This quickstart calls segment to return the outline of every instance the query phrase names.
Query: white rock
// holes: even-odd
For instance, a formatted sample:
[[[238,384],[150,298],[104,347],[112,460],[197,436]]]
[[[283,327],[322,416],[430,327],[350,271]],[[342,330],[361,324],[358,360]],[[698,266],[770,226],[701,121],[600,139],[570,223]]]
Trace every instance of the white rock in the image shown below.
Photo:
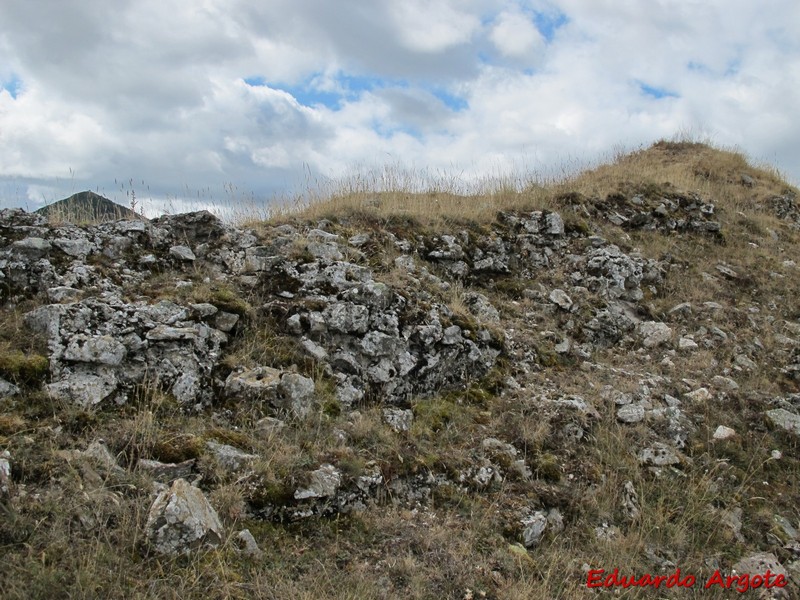
[[[735,436],[736,434],[735,430],[726,426],[722,425],[718,426],[713,435],[713,438],[717,440],[723,440],[731,438]]]
[[[662,443],[656,443],[652,446],[644,449],[638,455],[639,462],[644,465],[661,466],[671,465],[680,463],[680,458],[675,450]]]
[[[196,260],[196,256],[189,247],[181,245],[170,247],[169,254],[173,257],[185,261],[192,261]]]
[[[73,336],[68,343],[63,355],[64,360],[116,366],[121,364],[128,351],[123,344],[108,335],[91,337],[80,333]]]
[[[781,428],[797,436],[800,436],[800,415],[793,413],[781,408],[770,410],[765,413],[767,418],[773,426]]]
[[[558,306],[565,311],[569,311],[573,304],[572,300],[563,290],[559,289],[555,289],[550,292],[549,296],[549,300]]]
[[[541,542],[548,524],[547,517],[543,511],[537,511],[533,514],[521,520],[521,522],[524,528],[522,533],[523,539],[523,545],[527,548],[534,548]]]
[[[160,493],[150,508],[146,528],[148,541],[156,552],[169,555],[184,554],[203,545],[217,546],[221,543],[223,536],[223,527],[216,512],[199,489],[192,487],[185,479],[177,479],[169,489]]]
[[[211,453],[220,465],[229,470],[235,472],[250,464],[259,457],[256,455],[246,453],[232,446],[211,441],[206,441],[206,447]]]
[[[384,421],[395,431],[400,432],[410,431],[413,420],[413,412],[407,409],[387,408],[383,410]]]
[[[327,464],[323,464],[320,468],[312,472],[310,477],[311,481],[308,487],[304,489],[299,489],[295,491],[294,498],[300,500],[304,499],[329,497],[335,494],[341,482],[341,474],[333,465]]]
[[[702,387],[698,389],[688,393],[684,394],[684,397],[689,400],[696,402],[702,402],[710,400],[712,398],[712,394],[708,390],[707,388]]]
[[[617,412],[617,420],[627,423],[636,423],[642,421],[645,415],[645,411],[644,407],[637,403],[638,404],[628,404],[620,407]]]
[[[699,347],[697,343],[692,339],[687,337],[680,337],[678,344],[678,349],[688,351],[697,349]]]
[[[0,494],[8,494],[11,483],[11,454],[6,450],[0,453]]]
[[[236,538],[240,547],[240,551],[242,554],[251,558],[260,558],[263,554],[251,532],[247,529],[244,529],[237,534]]]
[[[79,373],[70,375],[61,380],[47,385],[48,392],[55,398],[67,402],[73,402],[85,407],[97,404],[104,400],[116,391],[118,384],[116,374],[107,372],[102,375],[97,375],[89,373]]]
[[[667,325],[661,322],[647,321],[639,324],[638,328],[639,332],[643,339],[643,345],[648,348],[655,347],[666,343],[670,341],[673,335],[673,330]]]
[[[711,378],[711,385],[717,389],[723,390],[734,391],[739,389],[739,385],[732,379],[728,377],[718,375]]]

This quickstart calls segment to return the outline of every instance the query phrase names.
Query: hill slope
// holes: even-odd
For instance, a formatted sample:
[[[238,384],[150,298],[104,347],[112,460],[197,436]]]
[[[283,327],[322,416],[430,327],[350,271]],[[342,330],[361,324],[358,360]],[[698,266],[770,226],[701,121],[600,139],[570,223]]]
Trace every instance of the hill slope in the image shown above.
[[[239,230],[203,213],[54,230],[39,216],[17,211],[0,212],[4,269],[0,342],[2,522],[7,597],[45,597],[57,582],[65,597],[263,598],[589,598],[598,592],[588,586],[614,572],[651,586],[625,589],[625,598],[730,597],[715,578],[744,572],[786,583],[769,591],[797,598],[800,578],[800,272],[800,219],[795,188],[736,154],[697,144],[662,142],[556,185],[475,197],[399,192],[342,194],[293,216]],[[680,568],[682,582],[692,590],[664,585]]]
[[[101,222],[125,219],[144,219],[128,208],[118,204],[92,191],[84,191],[37,209],[35,213],[53,219],[77,222]]]

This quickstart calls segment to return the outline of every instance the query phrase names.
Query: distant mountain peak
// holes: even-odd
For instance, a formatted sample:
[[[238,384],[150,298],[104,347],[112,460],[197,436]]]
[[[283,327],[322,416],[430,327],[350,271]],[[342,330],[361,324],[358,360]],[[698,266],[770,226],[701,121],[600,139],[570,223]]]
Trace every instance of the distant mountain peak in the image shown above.
[[[44,206],[34,211],[38,214],[68,221],[106,221],[140,219],[146,220],[143,216],[136,213],[131,209],[116,203],[109,199],[92,191],[87,190],[74,194],[69,197]]]

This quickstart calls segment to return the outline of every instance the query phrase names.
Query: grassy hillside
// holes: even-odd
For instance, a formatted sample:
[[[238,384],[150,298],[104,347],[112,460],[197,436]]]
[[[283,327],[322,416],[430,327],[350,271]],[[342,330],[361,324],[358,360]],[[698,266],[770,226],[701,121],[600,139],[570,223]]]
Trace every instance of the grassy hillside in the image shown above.
[[[0,496],[1,596],[9,598],[487,598],[520,599],[589,598],[601,593],[586,586],[590,569],[631,575],[689,573],[698,579],[692,589],[607,589],[625,598],[730,598],[734,590],[702,589],[709,576],[756,552],[771,552],[788,572],[787,598],[800,596],[800,433],[782,429],[764,415],[774,409],[800,413],[800,375],[789,367],[800,360],[800,214],[797,190],[771,168],[753,165],[741,154],[696,143],[663,141],[554,184],[497,187],[481,195],[379,189],[364,182],[264,222],[245,223],[265,246],[276,245],[289,224],[301,232],[320,229],[343,240],[369,233],[368,241],[340,248],[345,260],[369,269],[421,314],[435,304],[447,306],[450,322],[469,334],[485,331],[487,344],[503,348],[493,369],[455,389],[429,390],[398,406],[414,416],[408,431],[388,427],[381,396],[367,396],[350,408],[335,400],[336,370],[301,352],[298,336],[284,326],[293,297],[276,295],[277,269],[246,290],[234,278],[219,280],[200,263],[156,271],[142,283],[120,284],[129,298],[213,304],[241,317],[221,362],[220,379],[242,365],[292,369],[314,379],[318,409],[279,428],[264,427],[262,407],[218,397],[201,410],[188,409],[162,388],[141,386],[127,403],[81,407],[48,397],[47,342],[25,329],[22,314],[47,301],[37,296],[6,303],[0,326],[0,376],[21,388],[20,395],[0,399],[0,452],[9,451],[11,485]],[[153,496],[154,477],[136,467],[139,457],[173,463],[194,459],[193,474],[223,522],[227,536],[219,546],[168,559],[151,551],[142,533]],[[517,268],[511,255],[509,271],[456,276],[429,251],[451,234],[472,258],[488,253],[491,241],[519,238],[513,219],[533,211],[558,212],[564,221],[564,237],[541,254],[547,266]],[[269,507],[287,504],[321,464],[336,465],[347,485],[377,471],[386,485],[361,508],[302,518],[280,518]],[[611,245],[657,273],[641,275],[641,296],[611,300],[592,286],[591,252]],[[636,313],[636,321],[665,324],[672,337],[649,345],[635,328],[607,343],[591,341],[593,322],[612,308]],[[228,444],[258,457],[247,471],[232,471],[207,451],[207,441]],[[300,268],[316,263],[313,241],[301,236],[283,249]],[[677,451],[676,460],[663,465],[642,459],[643,450],[661,444]],[[238,551],[236,534],[247,527],[263,553],[247,557]],[[496,306],[500,319],[483,321],[472,305],[476,291]],[[113,280],[122,269],[100,253],[86,261]],[[84,453],[98,439],[110,450],[114,467]],[[528,544],[535,519],[547,520],[540,540]],[[414,485],[431,493],[410,502]],[[413,256],[418,270],[402,268],[406,256]],[[734,431],[731,437],[714,436],[721,425]],[[571,296],[565,309],[554,289]],[[322,300],[303,298],[310,312]]]

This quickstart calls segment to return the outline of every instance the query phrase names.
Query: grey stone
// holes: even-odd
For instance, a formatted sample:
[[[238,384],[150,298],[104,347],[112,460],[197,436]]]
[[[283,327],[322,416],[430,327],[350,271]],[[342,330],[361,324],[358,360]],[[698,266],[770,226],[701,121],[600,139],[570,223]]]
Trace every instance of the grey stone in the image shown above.
[[[632,481],[628,480],[623,486],[622,501],[622,507],[623,513],[628,521],[633,521],[637,519],[641,513],[638,495]]]
[[[195,261],[196,257],[193,251],[187,246],[181,245],[172,246],[169,250],[169,254],[173,257],[183,261]]]
[[[463,300],[470,312],[480,321],[494,323],[499,322],[500,318],[499,312],[490,302],[486,296],[477,292],[468,292],[463,295]]]
[[[166,325],[158,325],[146,333],[146,339],[152,341],[194,341],[198,336],[198,329],[195,327],[173,327]]]
[[[20,389],[15,385],[9,382],[4,379],[0,378],[0,398],[14,396],[20,393]]]
[[[83,294],[80,290],[67,286],[56,286],[47,290],[47,296],[50,303],[60,303],[65,301],[70,302],[77,300]]]
[[[735,436],[736,434],[735,430],[726,426],[719,425],[716,429],[713,435],[713,439],[718,440],[723,440],[731,438]]]
[[[195,464],[196,460],[192,459],[187,460],[180,463],[165,463],[155,460],[139,458],[136,464],[138,470],[144,472],[157,481],[169,484],[177,479],[189,477]]]
[[[280,400],[280,407],[291,410],[297,417],[305,417],[311,411],[315,388],[313,380],[307,377],[294,373],[284,373],[280,378],[277,388]]]
[[[185,479],[177,479],[169,489],[161,492],[150,508],[146,528],[147,538],[151,546],[157,553],[169,555],[186,554],[204,545],[217,546],[223,541],[223,527],[216,512],[199,489],[192,487]]]
[[[261,558],[263,554],[251,532],[247,529],[242,529],[236,536],[237,543],[241,554],[247,557],[255,559]]]
[[[318,361],[323,361],[328,358],[328,354],[325,348],[311,340],[305,338],[301,340],[300,345],[308,355]]]
[[[0,455],[0,495],[6,495],[9,493],[12,482],[11,475],[11,455],[8,450],[4,450]]]
[[[328,328],[341,333],[366,333],[369,321],[369,311],[366,306],[345,302],[341,302],[327,307],[323,312],[323,316]]]
[[[89,337],[84,334],[76,334],[69,341],[63,355],[64,360],[74,361],[115,366],[120,365],[127,353],[126,347],[109,335]]]
[[[629,404],[621,406],[617,411],[617,419],[625,423],[637,423],[643,421],[645,414],[645,410],[642,405],[638,404]]]
[[[356,387],[350,382],[345,382],[338,385],[337,386],[335,394],[337,399],[343,406],[350,407],[360,401],[364,396],[364,391]]]
[[[555,289],[550,292],[549,296],[549,300],[558,306],[562,309],[566,311],[570,310],[573,304],[572,300],[563,290],[559,289]]]
[[[226,333],[231,331],[239,321],[240,317],[237,314],[221,311],[214,316],[213,324],[215,328]]]
[[[523,545],[527,548],[533,548],[539,545],[543,537],[548,524],[547,515],[541,511],[537,511],[531,515],[522,519],[523,530],[522,534],[523,540]]]
[[[649,348],[655,347],[666,343],[670,341],[673,335],[673,330],[667,325],[663,323],[651,321],[639,323],[638,329],[640,334],[643,339],[643,343],[644,347]]]
[[[294,498],[298,500],[321,498],[333,496],[339,488],[341,481],[341,473],[332,465],[324,463],[321,467],[310,474],[310,482],[307,488],[295,490]]]
[[[407,409],[387,408],[383,410],[383,417],[387,424],[396,432],[405,432],[410,430],[413,420],[413,412]]]
[[[363,246],[370,241],[371,237],[370,233],[360,233],[353,236],[348,239],[348,243],[353,246],[359,248]]]
[[[732,568],[732,573],[739,575],[744,574],[759,575],[763,576],[767,570],[771,571],[774,575],[782,575],[786,578],[787,572],[774,554],[765,552],[757,552],[741,559],[734,564]]]
[[[765,413],[767,420],[775,427],[780,428],[796,436],[800,436],[800,415],[788,411],[782,408],[779,408],[770,410]]]
[[[246,453],[232,446],[212,441],[206,441],[206,447],[220,465],[232,472],[240,471],[244,467],[248,466],[254,461],[258,459],[257,455]]]
[[[244,264],[242,270],[243,273],[269,272],[283,262],[283,257],[277,254],[273,247],[261,246],[255,246],[246,249]]]
[[[277,396],[277,389],[281,374],[280,370],[268,367],[260,367],[253,369],[247,369],[238,373],[234,372],[229,375],[224,384],[224,392],[227,397],[245,400],[253,402],[274,400]]]
[[[82,238],[75,239],[65,238],[57,238],[52,241],[52,244],[66,254],[73,257],[83,259],[92,251],[93,247],[91,243],[87,240]]]
[[[638,456],[639,462],[644,465],[661,466],[665,466],[678,464],[682,461],[675,450],[662,443],[655,443],[650,447],[643,449]]]
[[[381,332],[374,331],[366,334],[361,341],[361,349],[364,354],[371,357],[388,356],[396,355],[404,346],[402,341],[394,337],[388,335]]]
[[[12,243],[11,246],[14,252],[24,256],[29,259],[38,259],[44,256],[52,247],[50,242],[42,238],[36,237],[29,237]]]
[[[115,373],[106,372],[101,375],[90,373],[78,373],[70,375],[63,379],[47,385],[48,392],[55,398],[62,401],[73,403],[86,407],[98,404],[109,397],[117,390],[118,382]]]
[[[190,308],[193,310],[197,317],[201,319],[205,319],[214,315],[219,312],[219,309],[211,303],[197,303],[195,304],[190,304]]]

